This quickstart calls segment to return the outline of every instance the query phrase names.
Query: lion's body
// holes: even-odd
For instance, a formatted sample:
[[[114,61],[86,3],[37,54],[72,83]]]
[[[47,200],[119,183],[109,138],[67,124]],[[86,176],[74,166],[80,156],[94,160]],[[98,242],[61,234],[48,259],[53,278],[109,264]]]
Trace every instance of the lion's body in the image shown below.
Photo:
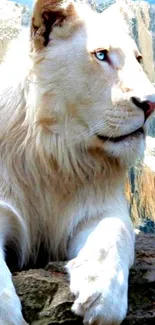
[[[8,62],[2,67],[7,86],[2,84],[0,91],[1,100],[0,121],[0,127],[1,131],[0,138],[1,147],[0,156],[0,187],[1,199],[15,209],[20,218],[25,223],[24,230],[25,240],[28,240],[25,253],[37,257],[37,253],[40,243],[45,245],[45,249],[49,251],[49,257],[58,258],[66,258],[67,247],[69,236],[72,236],[78,224],[97,217],[102,216],[104,206],[105,212],[109,207],[111,201],[110,197],[116,197],[117,202],[119,196],[121,205],[124,189],[124,180],[126,168],[120,165],[117,159],[112,159],[106,156],[104,152],[99,148],[87,151],[77,148],[78,152],[74,150],[70,152],[61,141],[57,143],[59,152],[56,153],[61,162],[61,169],[57,163],[55,155],[55,143],[53,143],[53,150],[48,127],[51,127],[51,119],[45,116],[41,121],[43,130],[40,131],[40,126],[33,125],[33,115],[30,126],[27,120],[32,117],[27,117],[27,112],[30,108],[29,105],[33,105],[33,101],[36,100],[33,87],[30,80],[29,70],[25,70],[30,63],[24,53],[25,47],[21,46],[19,41],[15,41],[12,47],[20,45],[20,55],[22,52],[22,58],[18,55],[14,60],[15,65],[8,68]],[[32,93],[27,106],[27,89],[31,90],[32,87]],[[9,75],[13,76],[9,86]],[[45,87],[45,101],[48,94]],[[43,138],[44,136],[41,131],[45,132],[45,144]],[[41,104],[45,110],[46,102]],[[48,148],[46,152],[44,145]],[[13,52],[11,47],[10,55]]]

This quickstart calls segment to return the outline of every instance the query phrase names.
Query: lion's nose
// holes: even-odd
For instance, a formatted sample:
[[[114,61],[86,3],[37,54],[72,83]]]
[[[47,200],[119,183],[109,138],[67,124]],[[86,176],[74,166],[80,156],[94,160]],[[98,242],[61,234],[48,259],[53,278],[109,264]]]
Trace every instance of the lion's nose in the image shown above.
[[[141,101],[139,98],[135,97],[131,97],[131,99],[134,104],[135,105],[139,108],[143,110],[145,116],[145,120],[150,116],[153,111],[155,111],[155,102],[152,102],[148,100]]]

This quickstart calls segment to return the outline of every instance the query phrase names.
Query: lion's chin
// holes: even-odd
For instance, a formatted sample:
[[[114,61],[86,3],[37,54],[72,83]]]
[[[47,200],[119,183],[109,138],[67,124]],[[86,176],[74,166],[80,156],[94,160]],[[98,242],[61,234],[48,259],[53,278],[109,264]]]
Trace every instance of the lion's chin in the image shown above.
[[[144,154],[145,146],[145,132],[138,132],[138,131],[133,134],[131,134],[127,136],[119,141],[114,141],[116,142],[109,140],[105,141],[103,144],[104,149],[109,156],[114,157],[120,160],[120,162],[128,167],[130,167],[134,165],[136,160],[142,158]]]

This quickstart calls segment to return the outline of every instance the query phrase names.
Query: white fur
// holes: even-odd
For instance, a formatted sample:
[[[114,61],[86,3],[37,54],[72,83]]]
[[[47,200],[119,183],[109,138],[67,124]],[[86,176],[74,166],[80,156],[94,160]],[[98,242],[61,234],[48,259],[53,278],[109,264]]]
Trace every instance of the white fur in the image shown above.
[[[26,325],[26,323],[23,318],[22,316],[21,309],[21,304],[19,299],[15,291],[15,289],[12,280],[11,274],[4,260],[4,253],[2,248],[1,247],[0,249],[0,271],[1,269],[0,276],[0,325]],[[1,240],[0,245],[3,248],[3,244]]]
[[[11,282],[11,276],[4,261],[3,251],[6,243],[11,242],[17,250],[21,266],[26,264],[29,258],[37,259],[37,255],[40,245],[44,244],[50,258],[71,260],[67,265],[71,281],[71,291],[75,295],[74,312],[83,316],[85,324],[107,325],[120,323],[126,315],[127,303],[128,275],[134,256],[134,234],[124,194],[124,185],[127,169],[144,150],[144,139],[143,135],[129,136],[126,140],[114,143],[108,137],[117,137],[134,131],[144,125],[144,113],[131,102],[131,97],[136,96],[154,101],[155,91],[136,59],[138,49],[127,33],[124,23],[115,18],[115,12],[107,11],[102,15],[94,14],[87,6],[71,3],[62,4],[58,1],[37,0],[34,10],[30,41],[25,49],[25,37],[21,36],[20,40],[14,43],[6,62],[1,68],[0,103],[0,192],[1,199],[0,208],[0,251],[0,263],[2,271],[0,277],[0,290],[3,294],[0,298],[0,325],[24,325],[20,303]],[[41,19],[44,11],[48,17],[48,12],[57,12],[58,16],[45,48],[45,20]],[[109,50],[110,63],[98,61],[93,52],[100,48]],[[63,14],[65,18],[61,26],[56,26]],[[103,135],[107,137],[106,141],[101,141],[96,135]],[[5,292],[9,292],[9,299],[3,297]]]

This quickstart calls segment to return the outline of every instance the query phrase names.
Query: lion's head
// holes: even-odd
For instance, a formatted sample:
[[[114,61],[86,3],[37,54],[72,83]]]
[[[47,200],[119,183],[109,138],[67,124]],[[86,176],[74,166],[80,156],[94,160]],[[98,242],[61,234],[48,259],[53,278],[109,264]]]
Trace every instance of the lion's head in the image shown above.
[[[86,5],[58,0],[37,0],[34,7],[31,29],[31,54],[32,64],[31,77],[33,81],[31,86],[35,87],[35,91],[30,91],[31,96],[35,94],[35,108],[33,118],[39,128],[51,138],[54,143],[63,142],[67,148],[100,148],[109,156],[114,156],[129,164],[134,161],[136,156],[143,152],[146,126],[148,119],[155,107],[155,90],[143,70],[141,63],[142,57],[135,43],[128,33],[125,23],[118,12],[112,8],[107,9],[101,14],[95,13]],[[32,111],[30,117],[32,118]]]

